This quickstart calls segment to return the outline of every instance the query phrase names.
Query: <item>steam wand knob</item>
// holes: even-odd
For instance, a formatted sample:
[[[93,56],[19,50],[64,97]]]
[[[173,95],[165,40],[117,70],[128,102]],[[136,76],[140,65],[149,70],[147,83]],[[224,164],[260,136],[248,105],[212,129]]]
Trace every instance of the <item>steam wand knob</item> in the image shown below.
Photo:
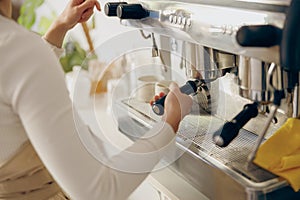
[[[246,104],[241,112],[234,117],[231,121],[227,122],[213,134],[213,140],[215,144],[221,147],[225,147],[230,144],[230,143],[238,134],[241,128],[252,118],[256,117],[258,114],[258,105],[256,102],[252,104]]]
[[[238,44],[244,47],[271,47],[280,44],[282,35],[282,30],[272,25],[245,25],[247,26],[243,26],[237,31],[236,38]]]
[[[117,17],[117,7],[122,4],[127,4],[127,2],[109,2],[105,4],[104,8],[104,12],[107,16],[112,17]]]
[[[186,82],[186,84],[181,87],[180,86],[180,91],[185,94],[189,95],[195,93],[202,82],[199,80],[190,80]],[[159,115],[163,115],[164,113],[164,103],[167,95],[164,96],[158,100],[154,102],[153,106],[152,104],[152,109],[155,114]]]
[[[150,14],[148,10],[147,10],[140,4],[120,4],[117,8],[116,12],[117,16],[121,19],[142,19],[148,17],[149,17]]]

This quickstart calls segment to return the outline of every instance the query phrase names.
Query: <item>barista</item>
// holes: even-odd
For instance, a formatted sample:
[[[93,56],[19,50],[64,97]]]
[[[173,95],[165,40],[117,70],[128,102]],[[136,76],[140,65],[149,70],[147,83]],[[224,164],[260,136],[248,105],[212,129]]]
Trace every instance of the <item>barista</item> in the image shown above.
[[[11,0],[0,0],[0,58],[1,62],[0,75],[0,199],[20,200],[51,199],[68,199],[67,195],[74,199],[90,200],[97,199],[113,200],[126,199],[147,176],[150,172],[136,173],[126,173],[102,164],[93,157],[82,144],[78,134],[87,135],[91,134],[86,126],[79,120],[75,122],[76,110],[73,109],[65,83],[63,72],[56,56],[40,37],[20,26],[11,19]],[[127,152],[144,153],[152,152],[154,156],[147,160],[147,165],[149,169],[153,168],[162,156],[160,149],[174,142],[175,133],[182,118],[189,112],[192,101],[190,97],[179,92],[178,86],[174,84],[171,88],[171,92],[166,99],[165,115],[162,121],[149,131],[152,137],[136,141],[133,145],[126,149]],[[92,15],[94,6],[100,11],[100,5],[94,0],[70,0],[69,4],[44,37],[52,46],[52,48],[60,47],[65,33],[77,23],[85,21]],[[130,158],[121,153],[107,159],[112,163],[131,162]],[[139,159],[133,163],[140,164]],[[100,150],[102,147],[99,142]]]

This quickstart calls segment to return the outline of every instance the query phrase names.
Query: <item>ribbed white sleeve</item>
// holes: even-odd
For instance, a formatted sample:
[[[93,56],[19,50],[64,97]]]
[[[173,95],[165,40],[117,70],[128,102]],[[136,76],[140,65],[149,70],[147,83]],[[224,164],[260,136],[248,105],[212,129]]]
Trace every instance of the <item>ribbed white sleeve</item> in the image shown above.
[[[47,47],[40,37],[27,31],[10,21],[6,21],[1,18],[0,24],[3,37],[7,33],[5,42],[0,42],[0,54],[5,53],[7,55],[1,58],[0,81],[0,100],[11,107],[11,112],[20,118],[23,125],[20,129],[24,129],[37,152],[48,169],[61,187],[70,195],[72,199],[87,200],[101,199],[110,200],[126,199],[135,188],[144,180],[148,173],[129,173],[116,170],[104,165],[93,157],[87,150],[80,139],[78,134],[91,134],[87,128],[80,119],[75,122],[74,117],[78,115],[73,111],[64,79],[64,74],[57,59],[49,47]],[[122,153],[111,158],[107,158],[108,162],[113,164],[124,163],[146,163],[146,168],[152,169],[162,156],[161,152],[157,151],[169,144],[174,142],[174,133],[171,127],[167,124],[158,124],[159,128],[152,129],[157,133],[149,133],[152,137],[138,141],[128,148],[126,152],[140,153],[154,152],[148,157],[138,156],[141,160],[131,158]],[[101,141],[97,141],[100,149],[102,145]]]
[[[57,46],[53,45],[47,41],[43,36],[42,38],[44,41],[51,49],[55,54],[57,57],[58,58],[59,58],[63,55],[64,51],[64,49],[62,48],[58,48]]]

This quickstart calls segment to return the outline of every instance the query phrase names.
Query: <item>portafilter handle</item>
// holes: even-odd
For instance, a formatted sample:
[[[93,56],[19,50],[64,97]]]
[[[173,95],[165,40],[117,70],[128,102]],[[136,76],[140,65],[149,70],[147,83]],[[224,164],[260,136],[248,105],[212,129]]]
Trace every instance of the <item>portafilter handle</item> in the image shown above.
[[[180,91],[185,94],[189,95],[195,93],[202,82],[199,80],[190,80],[186,82],[186,84],[181,87],[180,86]],[[158,115],[163,115],[164,113],[164,103],[167,95],[166,95],[161,98],[153,103],[152,108],[153,112]]]
[[[213,135],[213,140],[215,144],[221,147],[225,147],[230,144],[230,143],[238,134],[241,128],[252,118],[256,117],[258,114],[258,105],[256,102],[252,104],[246,104],[241,112],[234,117],[231,121],[225,123],[224,126],[220,127]]]

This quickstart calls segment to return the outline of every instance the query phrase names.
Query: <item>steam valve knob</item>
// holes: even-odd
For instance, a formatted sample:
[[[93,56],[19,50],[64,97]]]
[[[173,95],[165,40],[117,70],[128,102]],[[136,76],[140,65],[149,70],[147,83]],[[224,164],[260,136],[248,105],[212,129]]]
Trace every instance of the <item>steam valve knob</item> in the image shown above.
[[[238,44],[244,47],[269,47],[277,45],[279,45],[281,41],[282,34],[282,30],[272,25],[251,25],[247,26],[242,26],[237,32],[236,39],[238,43]]]
[[[149,11],[143,8],[144,7],[140,4],[120,4],[117,8],[117,16],[121,19],[141,19],[145,18],[149,16]]]
[[[106,3],[104,7],[104,11],[107,16],[115,16],[116,18],[117,14],[117,7],[122,4],[127,4],[127,2],[110,2]]]

